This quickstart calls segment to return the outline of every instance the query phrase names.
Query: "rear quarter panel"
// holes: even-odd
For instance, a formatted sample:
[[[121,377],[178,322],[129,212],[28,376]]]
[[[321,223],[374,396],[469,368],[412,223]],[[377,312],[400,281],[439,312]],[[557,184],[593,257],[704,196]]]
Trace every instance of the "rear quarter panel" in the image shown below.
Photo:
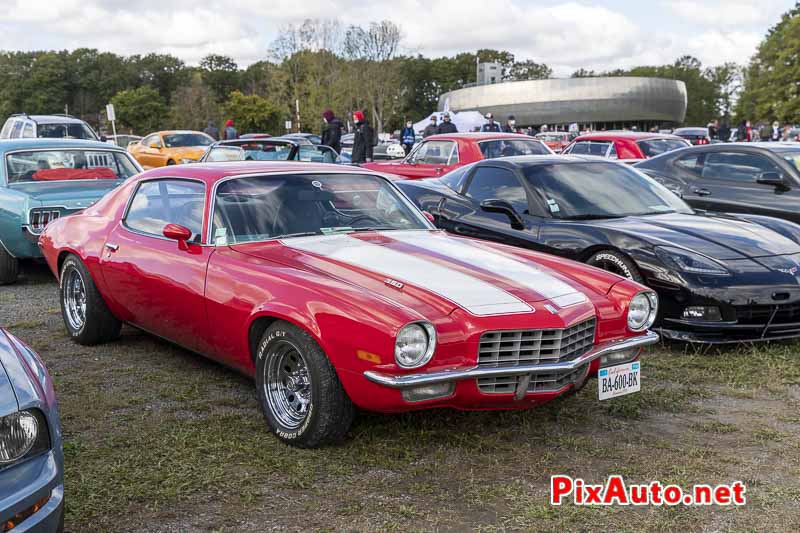
[[[0,242],[13,257],[30,257],[39,255],[35,245],[24,238],[21,228],[24,223],[29,206],[29,199],[27,195],[7,187],[0,182]]]

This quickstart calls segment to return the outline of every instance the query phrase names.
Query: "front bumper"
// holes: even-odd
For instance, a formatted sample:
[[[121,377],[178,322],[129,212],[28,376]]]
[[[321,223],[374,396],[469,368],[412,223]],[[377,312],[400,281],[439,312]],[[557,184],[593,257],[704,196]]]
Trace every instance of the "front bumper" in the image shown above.
[[[513,366],[475,366],[468,368],[458,368],[439,371],[395,375],[365,370],[364,377],[370,382],[387,388],[404,390],[444,383],[455,383],[469,380],[474,382],[480,378],[501,377],[522,377],[511,400],[519,401],[537,393],[528,392],[529,383],[539,375],[550,375],[554,373],[575,371],[594,362],[603,356],[618,352],[637,349],[655,343],[659,340],[659,334],[649,331],[639,336],[603,342],[584,354],[572,360],[555,363],[521,365]],[[496,403],[495,398],[508,402],[509,395],[481,394],[488,400],[487,405]],[[542,397],[550,398],[559,395],[572,385],[568,385],[561,390],[542,393]],[[457,402],[450,401],[449,404],[458,407]],[[458,394],[457,387],[454,394]]]
[[[12,531],[15,532],[36,531],[48,532],[59,531],[63,518],[64,495],[63,480],[55,453],[52,451],[0,470],[0,524],[3,524],[20,514],[24,517]],[[47,501],[34,512],[37,502]]]

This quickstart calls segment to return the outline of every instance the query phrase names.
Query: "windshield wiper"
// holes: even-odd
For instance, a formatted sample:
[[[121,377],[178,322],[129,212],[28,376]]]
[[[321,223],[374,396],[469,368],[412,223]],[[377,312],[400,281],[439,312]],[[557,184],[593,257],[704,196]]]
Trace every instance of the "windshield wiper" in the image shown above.
[[[286,234],[270,237],[271,240],[275,240],[287,238],[307,236],[317,236],[321,234],[317,232],[300,232],[294,233]]]
[[[376,226],[372,227],[360,227],[362,228],[344,227],[334,228],[327,231],[330,233],[355,233],[359,232],[380,231],[394,230],[399,229],[391,226],[390,226]]]
[[[583,215],[575,215],[560,217],[561,220],[587,220],[610,219],[615,219],[624,218],[625,215],[614,215],[606,214],[608,215],[594,214],[585,214]]]

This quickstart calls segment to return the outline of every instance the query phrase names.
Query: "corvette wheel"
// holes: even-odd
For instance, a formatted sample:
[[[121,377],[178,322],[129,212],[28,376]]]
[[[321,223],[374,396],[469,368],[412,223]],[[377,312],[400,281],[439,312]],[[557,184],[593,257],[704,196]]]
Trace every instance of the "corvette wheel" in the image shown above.
[[[71,255],[66,258],[62,266],[60,278],[60,297],[62,316],[67,330],[71,338],[80,345],[95,345],[116,339],[119,335],[121,328],[121,322],[112,315],[98,291],[87,269],[77,256]]]
[[[19,263],[17,259],[7,252],[4,246],[0,243],[0,285],[13,283],[17,279],[19,268]]]
[[[257,395],[269,428],[284,442],[298,447],[311,448],[342,441],[346,437],[355,415],[355,408],[343,388],[333,367],[324,352],[308,333],[288,323],[280,321],[270,326],[263,335],[257,351],[256,368],[256,379]]]
[[[587,264],[606,270],[640,283],[645,282],[634,262],[619,252],[608,250],[595,253],[588,259]]]

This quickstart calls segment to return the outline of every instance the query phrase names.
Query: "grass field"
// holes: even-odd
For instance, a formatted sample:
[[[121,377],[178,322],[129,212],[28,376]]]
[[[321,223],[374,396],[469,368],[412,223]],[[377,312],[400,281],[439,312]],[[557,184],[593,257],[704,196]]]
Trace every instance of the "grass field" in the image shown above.
[[[32,267],[18,285],[0,288],[1,323],[40,352],[54,377],[61,407],[66,459],[67,531],[90,531],[451,530],[501,531],[505,530],[800,531],[800,344],[776,344],[720,350],[697,350],[679,345],[652,348],[643,358],[642,393],[599,403],[594,381],[579,394],[527,412],[467,413],[441,410],[391,416],[360,414],[349,440],[342,446],[318,450],[295,450],[278,443],[266,430],[251,383],[240,375],[186,351],[126,327],[119,342],[91,349],[70,343],[62,326],[54,282],[44,269]],[[746,507],[579,508],[570,504],[555,508],[548,505],[549,476],[560,472],[598,483],[615,473],[632,483],[718,484],[741,480],[748,486]]]

